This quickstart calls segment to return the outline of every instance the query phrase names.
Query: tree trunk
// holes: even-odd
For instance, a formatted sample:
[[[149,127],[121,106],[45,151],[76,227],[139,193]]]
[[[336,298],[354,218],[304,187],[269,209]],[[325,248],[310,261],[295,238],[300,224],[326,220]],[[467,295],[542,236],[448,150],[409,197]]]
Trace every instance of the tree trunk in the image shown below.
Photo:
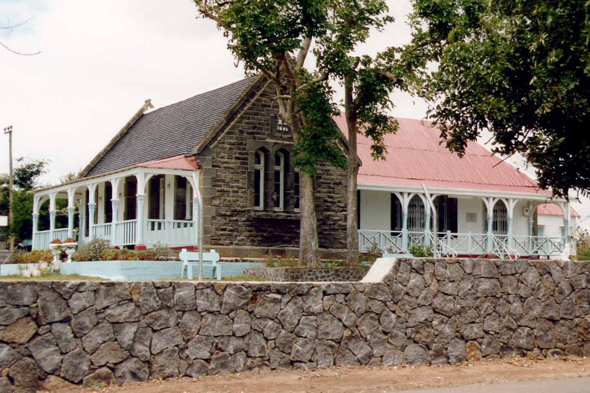
[[[359,263],[358,236],[358,220],[357,222],[358,210],[357,177],[359,170],[359,166],[357,150],[357,123],[356,114],[353,113],[352,102],[353,87],[351,78],[346,78],[345,83],[345,102],[346,106],[345,113],[348,131],[348,145],[349,149],[348,153],[347,178],[348,182],[347,197],[347,265],[350,267],[356,267]]]
[[[359,262],[358,237],[358,205],[357,178],[359,170],[359,165],[357,156],[357,137],[356,124],[348,122],[349,138],[349,149],[347,173],[348,186],[347,193],[347,265],[350,267],[357,267]]]
[[[309,267],[316,267],[319,265],[318,250],[318,236],[316,210],[315,197],[313,183],[313,178],[307,174],[302,172],[300,175],[300,212],[301,216],[300,227],[300,241],[299,264]]]

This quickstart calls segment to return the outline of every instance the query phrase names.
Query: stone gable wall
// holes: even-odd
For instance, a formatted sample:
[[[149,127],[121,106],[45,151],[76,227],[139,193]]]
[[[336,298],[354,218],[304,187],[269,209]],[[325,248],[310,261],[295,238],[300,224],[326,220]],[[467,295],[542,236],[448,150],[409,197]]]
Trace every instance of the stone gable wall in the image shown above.
[[[285,155],[288,170],[285,174],[285,211],[274,211],[272,204],[274,155],[275,151],[290,152],[294,146],[292,133],[276,126],[278,112],[273,85],[266,85],[252,92],[241,109],[236,112],[228,127],[224,128],[196,158],[203,167],[204,223],[204,243],[225,255],[242,256],[258,256],[267,254],[273,249],[284,250],[289,247],[299,247],[300,214],[294,210],[293,185],[293,170],[290,154]],[[320,247],[326,249],[346,249],[346,196],[347,184],[345,171],[325,165],[320,165],[316,182],[316,201]],[[254,200],[253,176],[255,152],[262,148],[266,153],[265,211],[258,211],[253,208]],[[256,252],[248,252],[239,248],[258,248]]]
[[[590,263],[543,261],[438,260],[416,259],[398,261],[382,283],[325,283],[321,284],[287,283],[102,282],[0,282],[0,376],[0,391],[10,392],[14,385],[23,391],[33,391],[45,382],[93,385],[101,381],[121,383],[163,377],[186,376],[193,377],[250,370],[283,368],[312,369],[337,365],[451,364],[473,360],[519,355],[540,357],[557,354],[590,355]]]

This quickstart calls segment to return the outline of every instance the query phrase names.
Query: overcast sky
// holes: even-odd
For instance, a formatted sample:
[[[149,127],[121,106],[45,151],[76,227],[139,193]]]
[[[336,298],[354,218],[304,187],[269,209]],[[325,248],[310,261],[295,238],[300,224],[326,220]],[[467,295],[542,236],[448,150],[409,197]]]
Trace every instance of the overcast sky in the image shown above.
[[[12,31],[0,30],[0,42],[19,52],[42,52],[35,56],[17,56],[0,47],[0,129],[12,124],[14,131],[13,144],[14,156],[50,160],[49,173],[41,179],[45,183],[57,183],[60,176],[83,168],[104,146],[142,105],[145,99],[150,98],[156,109],[235,81],[243,77],[243,68],[235,66],[233,57],[226,48],[226,41],[213,22],[197,18],[196,8],[192,0],[127,0],[123,1],[73,0],[0,0],[0,27],[28,22]],[[383,32],[373,36],[360,50],[371,55],[388,46],[407,43],[411,35],[405,19],[410,9],[409,0],[388,0],[390,10],[397,20]],[[397,92],[392,98],[396,105],[393,115],[421,119],[425,117],[427,106],[423,101]],[[1,134],[0,145],[0,172],[8,172],[7,137]],[[589,205],[577,207],[585,218],[590,212]]]

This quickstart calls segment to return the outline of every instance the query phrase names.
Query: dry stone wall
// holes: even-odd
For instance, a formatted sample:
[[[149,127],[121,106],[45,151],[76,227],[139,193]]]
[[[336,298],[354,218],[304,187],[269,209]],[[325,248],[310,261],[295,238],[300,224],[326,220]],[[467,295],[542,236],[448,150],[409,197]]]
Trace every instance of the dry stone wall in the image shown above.
[[[369,270],[367,267],[351,268],[303,268],[299,267],[295,268],[287,267],[258,267],[256,268],[244,268],[244,274],[259,277],[267,281],[278,282],[323,282],[346,281],[356,282],[361,281]]]
[[[226,283],[148,282],[122,283],[96,282],[0,282],[0,391],[34,391],[44,383],[81,384],[140,381],[150,378],[183,376],[196,377],[214,374],[278,368],[312,369],[337,365],[451,364],[484,358],[519,355],[540,357],[555,354],[590,355],[590,264],[572,262],[408,259],[398,261],[381,284],[353,283]]]

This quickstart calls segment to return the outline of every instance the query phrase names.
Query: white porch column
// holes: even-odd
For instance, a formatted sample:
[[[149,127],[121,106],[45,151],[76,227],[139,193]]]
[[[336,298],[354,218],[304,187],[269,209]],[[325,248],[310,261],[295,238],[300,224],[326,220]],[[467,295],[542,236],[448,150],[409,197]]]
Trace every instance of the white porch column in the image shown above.
[[[144,229],[145,231],[144,221],[145,192],[146,178],[142,170],[136,175],[137,181],[137,192],[136,197],[137,209],[136,234],[136,245],[144,245]]]
[[[89,195],[88,206],[89,217],[87,217],[89,230],[89,236],[90,240],[94,240],[94,233],[95,217],[96,205],[95,194],[98,184],[88,184]]]
[[[86,209],[86,201],[85,194],[83,191],[82,196],[78,201],[79,213],[79,224],[78,241],[81,245],[85,236],[85,231]]]
[[[513,199],[509,199],[504,201],[505,204],[507,208],[507,214],[508,212],[507,221],[507,225],[508,245],[508,249],[513,248],[513,214],[514,208],[518,201],[519,200]]]
[[[199,225],[200,209],[198,195],[200,195],[198,188],[200,184],[200,179],[197,173],[193,173],[192,176],[186,176],[187,181],[188,181],[192,188],[193,194],[192,204],[193,214],[192,218],[193,222],[193,233],[194,237],[193,241],[194,245],[199,245]]]
[[[408,208],[409,202],[413,194],[407,193],[395,193],[400,200],[402,208],[402,252],[408,252],[408,236],[409,238],[408,229]]]
[[[529,210],[528,219],[528,236],[531,237],[533,236],[534,220],[534,210],[535,208],[533,204],[529,202],[528,207],[528,212]]]
[[[33,205],[33,214],[32,235],[32,249],[36,249],[37,248],[36,241],[36,235],[38,231],[39,210],[40,206],[40,197],[34,196]]]
[[[570,238],[570,213],[571,213],[569,200],[566,202],[560,203],[563,213],[563,217],[564,233],[563,238],[564,244],[569,244],[571,239]]]
[[[122,178],[117,178],[112,180],[111,179],[112,191],[112,197],[111,201],[112,205],[112,212],[111,233],[111,245],[117,245],[117,228],[119,205],[119,186]]]
[[[67,206],[68,212],[68,238],[73,238],[74,234],[73,232],[74,228],[75,210],[75,200],[74,202],[75,194],[75,188],[71,188],[73,189],[68,189],[67,194],[68,192],[68,208]]]
[[[50,242],[54,240],[55,223],[56,219],[56,193],[51,193],[50,196],[50,204],[49,208],[50,220]]]
[[[498,199],[490,197],[484,197],[483,200],[486,207],[487,213],[487,240],[486,251],[488,254],[492,252],[493,248],[493,213],[494,207]]]

